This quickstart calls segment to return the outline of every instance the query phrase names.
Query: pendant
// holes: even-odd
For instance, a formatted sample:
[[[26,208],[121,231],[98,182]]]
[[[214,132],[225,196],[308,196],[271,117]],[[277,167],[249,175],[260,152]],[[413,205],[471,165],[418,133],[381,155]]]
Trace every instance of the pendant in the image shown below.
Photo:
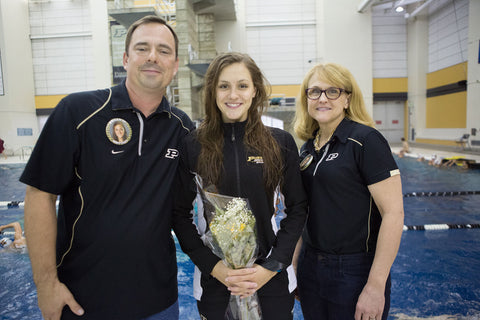
[[[303,171],[312,163],[313,159],[313,155],[309,154],[301,161],[300,166],[300,170]]]

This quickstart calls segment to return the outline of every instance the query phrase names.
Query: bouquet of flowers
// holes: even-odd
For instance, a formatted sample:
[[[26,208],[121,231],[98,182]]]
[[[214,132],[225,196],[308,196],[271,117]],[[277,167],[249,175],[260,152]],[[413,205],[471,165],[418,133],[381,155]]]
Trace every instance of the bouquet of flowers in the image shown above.
[[[227,196],[202,190],[202,198],[209,229],[204,236],[204,242],[211,249],[213,253],[220,257],[227,266],[233,269],[248,267],[252,266],[256,258],[258,247],[256,241],[256,235],[255,218],[249,206],[247,199]],[[261,320],[261,312],[256,293],[251,296],[242,299],[238,296],[231,295],[229,306],[226,312],[225,319],[230,320]]]

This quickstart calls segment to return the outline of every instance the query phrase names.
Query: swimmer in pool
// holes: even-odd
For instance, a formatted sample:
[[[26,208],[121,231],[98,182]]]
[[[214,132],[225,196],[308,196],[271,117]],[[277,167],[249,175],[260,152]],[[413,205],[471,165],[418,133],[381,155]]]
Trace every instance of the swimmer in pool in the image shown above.
[[[0,226],[0,232],[1,232],[5,229],[9,228],[13,228],[15,232],[12,240],[10,237],[2,237],[0,240],[0,247],[5,248],[21,249],[26,248],[26,240],[24,236],[23,237],[23,232],[20,223],[16,222],[14,222],[9,224]]]

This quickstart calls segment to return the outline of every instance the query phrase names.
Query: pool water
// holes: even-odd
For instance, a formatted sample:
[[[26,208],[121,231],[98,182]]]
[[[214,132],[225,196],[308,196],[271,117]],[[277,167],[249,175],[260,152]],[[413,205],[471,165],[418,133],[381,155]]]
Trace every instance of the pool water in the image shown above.
[[[442,315],[451,319],[480,319],[480,278],[477,274],[480,270],[480,229],[453,229],[449,230],[423,231],[404,231],[398,255],[392,268],[392,303],[389,319],[405,319],[409,317],[419,317],[423,318]],[[448,224],[480,224],[480,194],[476,195],[449,196],[441,197],[404,197],[405,225]],[[425,162],[419,162],[412,158],[395,158],[401,172],[403,193],[423,192],[480,191],[480,170],[467,170],[456,167],[440,168],[430,166]]]
[[[480,319],[480,281],[477,275],[480,268],[480,230],[459,230],[425,231],[405,231],[402,237],[402,243],[396,260],[392,269],[392,307],[390,312],[391,316],[402,314],[420,317],[447,315],[453,317],[448,319]]]
[[[434,193],[441,192],[475,191],[480,192],[480,170],[474,170],[464,169],[457,167],[441,168],[430,166],[425,162],[419,162],[412,158],[396,158],[397,163],[401,173],[403,194],[407,194],[425,192],[430,192]],[[425,196],[409,197],[404,197],[405,221],[405,225],[418,225],[444,223],[457,224],[480,223],[480,194],[475,194],[471,195],[447,196],[435,196],[429,197]]]
[[[480,267],[480,229],[456,229],[454,230],[422,231],[403,231],[401,244],[397,258],[392,268],[392,286],[391,307],[389,319],[417,319],[421,318],[450,319],[480,319],[480,278],[478,274]],[[42,320],[41,314],[37,306],[36,294],[27,253],[18,253],[0,249],[0,320]],[[480,195],[436,197],[405,197],[405,225],[419,225],[443,223],[452,224],[480,223]],[[457,168],[436,168],[409,158],[396,159],[402,174],[403,192],[472,191],[480,191],[480,170],[465,170]],[[180,320],[199,319],[192,291],[193,264],[180,249],[177,243]],[[0,165],[0,201],[22,201],[24,197],[24,186],[17,181],[25,165]],[[19,220],[23,227],[23,208],[0,208],[0,225]],[[294,320],[304,319],[297,301],[294,311]]]
[[[25,186],[21,183],[18,180],[26,164],[0,164],[0,201],[23,201],[25,194]]]

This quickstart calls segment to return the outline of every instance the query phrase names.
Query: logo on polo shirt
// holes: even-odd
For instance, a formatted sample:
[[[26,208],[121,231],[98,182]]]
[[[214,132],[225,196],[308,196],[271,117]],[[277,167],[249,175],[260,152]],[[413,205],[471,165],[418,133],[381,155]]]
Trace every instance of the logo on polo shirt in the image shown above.
[[[337,153],[331,153],[331,155],[330,153],[325,161],[331,161],[337,158],[339,154]]]
[[[119,118],[113,118],[107,123],[106,128],[106,133],[108,140],[117,145],[124,145],[130,141],[132,136],[132,131],[131,127],[128,122],[123,119]]]
[[[176,149],[171,148],[167,149],[167,151],[165,155],[165,158],[174,159],[178,157],[179,155],[179,153],[177,149]]]

